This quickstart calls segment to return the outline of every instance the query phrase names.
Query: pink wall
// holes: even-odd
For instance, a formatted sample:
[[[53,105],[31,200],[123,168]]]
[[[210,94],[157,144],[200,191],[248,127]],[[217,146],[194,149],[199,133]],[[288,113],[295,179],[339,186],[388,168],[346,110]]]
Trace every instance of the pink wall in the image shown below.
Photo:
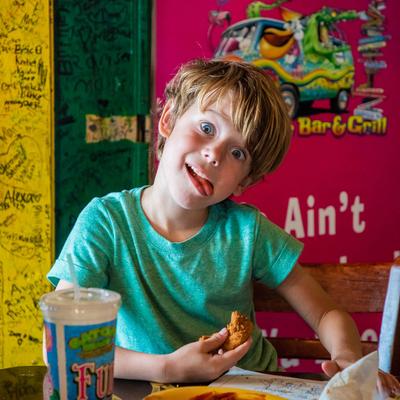
[[[400,170],[398,159],[400,140],[397,106],[400,59],[397,55],[400,30],[395,28],[400,11],[399,2],[388,0],[382,13],[386,16],[385,33],[392,36],[383,51],[388,67],[375,75],[375,87],[384,88],[386,98],[379,106],[387,120],[387,128],[383,134],[352,134],[347,131],[337,138],[329,129],[325,134],[299,135],[299,120],[293,120],[295,132],[291,148],[282,166],[262,182],[251,188],[239,199],[256,205],[273,221],[284,228],[290,203],[299,207],[301,218],[297,218],[296,229],[287,229],[306,244],[301,262],[337,262],[344,256],[350,262],[391,260],[400,250],[400,236],[398,232],[400,221]],[[179,1],[163,0],[157,2],[156,43],[156,96],[162,96],[163,88],[181,63],[196,57],[213,57],[207,38],[207,32],[209,28],[208,11],[217,9],[230,11],[233,23],[246,18],[245,12],[248,1],[184,0]],[[345,9],[351,5],[358,11],[365,10],[369,2],[365,0],[350,3],[344,0],[303,2],[298,0],[293,0],[283,5],[288,8],[306,14],[317,11],[324,5]],[[352,47],[356,71],[355,75],[356,85],[365,81],[365,73],[357,48],[358,39],[362,36],[360,32],[361,20],[344,22],[340,25]],[[333,122],[335,115],[329,111],[328,100],[321,100],[314,105],[321,110],[308,116],[311,120]],[[333,230],[323,233],[317,217],[321,209],[332,212]],[[346,123],[360,101],[359,97],[352,97],[348,113],[340,115],[342,123]],[[279,17],[279,13],[275,10],[263,16]],[[314,215],[315,224],[307,224],[307,219]],[[301,231],[301,223],[304,229],[304,237]],[[313,225],[314,232],[312,236],[310,229]]]
[[[324,134],[300,135],[299,119],[293,119],[294,135],[290,150],[282,166],[262,182],[249,189],[239,200],[251,203],[259,207],[269,218],[284,228],[290,202],[299,206],[304,230],[303,236],[298,223],[291,233],[305,243],[305,249],[300,261],[307,262],[356,262],[391,261],[400,251],[400,184],[400,170],[399,161],[400,137],[397,104],[399,85],[400,58],[398,52],[400,29],[395,29],[400,13],[400,3],[394,0],[386,0],[387,9],[381,12],[386,16],[384,33],[391,35],[381,59],[386,61],[388,67],[375,75],[374,87],[383,88],[386,98],[378,107],[382,108],[387,121],[387,127],[383,134],[351,134],[347,129],[341,136],[335,136],[330,129]],[[156,41],[156,96],[161,97],[165,84],[172,76],[181,63],[196,57],[213,57],[206,37],[209,28],[208,11],[217,9],[231,12],[232,23],[245,19],[245,10],[249,1],[183,0],[158,0],[157,4]],[[256,320],[267,336],[291,336],[294,328],[298,336],[312,337],[313,333],[297,315],[272,315],[258,312]],[[352,6],[358,11],[367,9],[369,1],[363,0],[352,2],[345,0],[315,0],[311,2],[292,0],[283,6],[304,14],[315,12],[324,5],[342,9]],[[352,48],[355,65],[355,88],[367,79],[357,49],[362,21],[358,20],[340,23]],[[379,332],[381,315],[377,314],[355,316],[363,340],[376,340]],[[308,224],[307,220],[314,215],[314,220],[318,222],[318,212],[325,209],[334,214],[334,231],[322,234],[320,223]],[[314,121],[333,122],[335,115],[328,109],[328,100],[321,100],[314,105],[321,111],[302,116]],[[318,365],[292,360],[281,360],[281,366],[293,370],[306,370],[319,371]],[[340,115],[342,124],[348,122],[360,101],[360,97],[353,97],[346,113]],[[276,10],[267,16],[280,18]]]

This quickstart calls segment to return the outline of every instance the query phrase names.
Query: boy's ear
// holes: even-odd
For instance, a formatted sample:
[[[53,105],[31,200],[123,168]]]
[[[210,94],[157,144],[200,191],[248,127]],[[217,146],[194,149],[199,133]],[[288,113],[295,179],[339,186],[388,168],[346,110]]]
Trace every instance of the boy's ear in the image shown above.
[[[159,134],[165,138],[168,138],[171,133],[172,130],[171,125],[171,113],[172,105],[171,101],[166,101],[168,102],[164,105],[158,124],[158,130]]]
[[[233,192],[233,194],[234,196],[238,196],[242,194],[252,182],[251,178],[248,175],[247,177],[242,180],[242,181]]]

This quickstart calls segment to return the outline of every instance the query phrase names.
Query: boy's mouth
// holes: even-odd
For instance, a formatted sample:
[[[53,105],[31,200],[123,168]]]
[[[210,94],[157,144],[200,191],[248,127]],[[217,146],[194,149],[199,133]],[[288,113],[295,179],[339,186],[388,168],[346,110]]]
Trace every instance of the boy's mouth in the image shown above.
[[[194,169],[195,168],[188,164],[185,164],[186,168],[193,183],[196,188],[199,192],[201,194],[204,196],[208,196],[212,195],[213,191],[213,184],[206,178],[200,175],[200,172]]]

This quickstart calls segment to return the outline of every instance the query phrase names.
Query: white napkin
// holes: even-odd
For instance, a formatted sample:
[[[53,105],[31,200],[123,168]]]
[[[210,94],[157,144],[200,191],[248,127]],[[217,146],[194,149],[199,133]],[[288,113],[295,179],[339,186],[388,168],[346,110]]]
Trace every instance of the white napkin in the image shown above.
[[[377,391],[376,387],[378,372],[378,355],[376,351],[369,354],[347,368],[334,375],[327,384],[321,395],[319,400],[377,400],[381,399]]]

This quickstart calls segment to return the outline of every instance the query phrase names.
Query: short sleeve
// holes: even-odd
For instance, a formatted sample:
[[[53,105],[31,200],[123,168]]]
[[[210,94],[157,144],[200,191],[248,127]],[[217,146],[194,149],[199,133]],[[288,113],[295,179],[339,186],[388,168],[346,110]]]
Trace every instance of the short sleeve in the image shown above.
[[[268,220],[265,216],[260,213],[258,217],[258,229],[256,236],[253,270],[253,275],[254,279],[260,281],[272,289],[280,285],[285,279],[291,271],[296,263],[303,249],[303,244],[292,236],[287,233],[282,229]]]
[[[70,254],[78,281],[79,285],[83,287],[106,287],[109,281],[108,274],[109,266],[113,259],[113,233],[112,226],[107,209],[99,198],[95,198],[83,209],[67,239],[61,252],[58,258],[47,275],[47,277],[52,284],[56,286],[60,280],[72,281],[67,260],[67,254]]]

